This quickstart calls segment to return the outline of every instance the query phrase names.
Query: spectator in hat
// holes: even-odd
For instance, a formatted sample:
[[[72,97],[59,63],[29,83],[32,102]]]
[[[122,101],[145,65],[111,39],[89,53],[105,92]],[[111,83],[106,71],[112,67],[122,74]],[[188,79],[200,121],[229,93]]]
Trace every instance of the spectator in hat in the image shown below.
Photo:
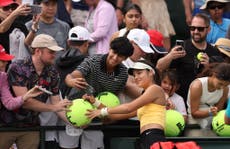
[[[23,106],[13,113],[11,118],[13,120],[9,122],[7,126],[22,127],[40,126],[39,119],[39,112],[50,111],[54,112],[64,120],[68,122],[65,115],[66,106],[70,105],[72,103],[67,100],[60,100],[59,93],[59,77],[58,73],[53,64],[54,64],[55,55],[57,51],[63,50],[63,48],[58,46],[58,45],[54,38],[48,35],[44,34],[40,34],[34,38],[31,46],[32,48],[32,55],[23,60],[19,60],[12,62],[9,68],[8,73],[9,82],[12,86],[13,91],[16,96],[22,96],[30,89],[37,85],[41,86],[46,89],[52,92],[52,95],[44,93],[40,95],[35,98],[31,98],[24,103]],[[17,132],[11,131],[13,132],[0,132],[0,148],[9,148],[15,141],[18,148],[29,149],[37,149],[40,141],[38,131],[27,131]],[[51,102],[50,104],[46,104],[47,98],[50,98]],[[13,137],[14,139],[10,139]]]
[[[150,46],[150,38],[146,31],[142,29],[133,28],[135,29],[131,29],[128,34],[127,37],[130,41],[132,44],[134,48],[134,50],[133,54],[124,61],[123,63],[128,69],[131,65],[132,67],[134,63],[135,62],[141,58],[144,58],[146,54],[153,53],[154,53],[153,49]]]
[[[103,104],[99,104],[99,109],[91,110],[87,113],[88,117],[92,119],[96,117],[104,117],[119,120],[137,115],[140,123],[140,143],[137,149],[149,149],[152,144],[159,141],[165,141],[165,135],[164,135],[166,107],[165,108],[166,102],[165,95],[163,89],[156,83],[157,77],[157,73],[156,69],[152,65],[152,64],[144,60],[141,60],[134,63],[134,65],[129,68],[128,71],[129,74],[134,76],[135,82],[139,87],[144,89],[142,95],[130,102],[119,105],[115,107],[105,107]],[[92,95],[86,95],[82,97],[87,100],[93,104],[97,101]]]
[[[13,96],[10,91],[10,87],[7,78],[7,74],[5,73],[6,65],[6,64],[14,58],[14,56],[6,53],[4,48],[0,44],[0,125],[3,126],[5,125],[4,120],[7,120],[3,117],[4,110],[13,110],[19,108],[25,102],[30,98],[33,98],[37,96],[42,93],[42,92],[38,90],[38,87],[35,87],[28,91],[25,95],[17,97],[13,97]]]
[[[59,59],[57,59],[56,65],[60,74],[61,78],[61,83],[60,87],[63,98],[67,96],[69,100],[77,98],[80,96],[73,97],[77,94],[78,90],[77,89],[68,87],[65,83],[65,76],[75,70],[80,63],[88,56],[88,50],[89,42],[93,39],[91,39],[89,31],[85,28],[80,26],[76,26],[72,28],[71,28],[68,35],[68,41],[67,41],[69,48]],[[71,149],[79,147],[80,138],[80,134],[79,136],[71,136],[66,133],[66,131],[58,131],[59,145],[62,148],[68,149],[69,148]],[[68,125],[66,128],[69,129],[67,128],[76,129],[65,123],[64,121],[60,120],[59,124],[62,125]],[[84,138],[87,138],[87,135],[91,135],[90,133],[88,134],[83,132],[82,134],[81,141],[84,141]]]
[[[201,10],[205,10],[210,16],[210,27],[211,29],[207,36],[207,41],[208,43],[213,44],[217,41],[217,39],[222,37],[222,38],[226,37],[227,31],[230,24],[230,19],[224,18],[223,17],[223,13],[227,11],[229,11],[230,1],[228,0],[206,0],[203,6],[200,7]]]
[[[222,56],[225,62],[230,63],[230,39],[224,38],[220,38],[216,41],[215,45],[222,54]]]
[[[151,46],[154,52],[152,55],[151,53],[147,59],[149,59],[149,62],[150,60],[153,64],[157,65],[156,64],[158,60],[159,59],[164,56],[168,53],[166,49],[164,47],[163,42],[163,38],[164,38],[162,34],[159,31],[155,30],[148,30],[147,32],[150,37],[150,42],[151,42],[150,46]]]
[[[173,47],[169,53],[163,57],[159,59],[157,63],[157,67],[160,71],[164,71],[166,69],[171,68],[175,68],[177,71],[181,86],[177,92],[180,95],[186,100],[187,99],[187,95],[188,89],[190,84],[203,69],[204,67],[205,66],[212,62],[210,59],[215,56],[216,57],[221,57],[220,52],[214,47],[208,43],[207,44],[206,38],[208,33],[210,29],[209,26],[209,22],[210,20],[206,15],[202,14],[197,14],[193,17],[190,28],[191,39],[188,39],[184,41],[184,47],[178,46]],[[197,55],[199,52],[203,52],[201,61],[197,59]]]
[[[153,29],[157,30],[163,34],[164,38],[164,46],[168,51],[171,47],[171,39],[170,41],[171,36],[175,35],[175,31],[172,23],[170,19],[168,8],[165,1],[163,0],[151,1],[153,0],[132,0],[132,2],[138,4],[143,12],[143,17],[144,17],[143,21],[141,22],[144,22],[144,18],[147,21],[147,25],[145,28],[144,26],[142,27],[148,30],[149,29]],[[159,14],[158,13],[160,12],[159,16],[155,14]]]
[[[24,45],[24,41],[25,37],[28,33],[28,31],[21,17],[29,14],[31,10],[28,6],[24,4],[20,5],[13,0],[1,0],[0,3],[0,44],[3,46],[7,53],[11,53],[10,50],[11,49],[12,49],[11,45],[12,47],[13,45],[14,49],[20,50],[19,49],[24,51],[25,50]],[[19,42],[23,43],[21,45],[20,47],[18,44],[15,44]],[[15,40],[15,35],[18,38],[16,39]]]
[[[1,44],[0,47],[0,72],[6,72],[6,68],[9,61],[10,61],[15,57],[13,55],[7,54],[5,50]]]
[[[68,34],[68,38],[67,42],[69,49],[67,50],[57,59],[56,64],[57,68],[60,73],[61,79],[63,86],[64,84],[63,89],[61,84],[62,97],[68,96],[70,90],[71,89],[66,86],[65,85],[64,81],[67,74],[72,72],[84,59],[84,58],[88,56],[88,50],[89,42],[92,41],[89,31],[84,27],[80,26],[76,26],[72,28],[71,28]]]
[[[11,26],[17,17],[23,15],[21,16],[28,15],[31,10],[29,9],[31,8],[26,5],[19,5],[13,1],[7,0],[2,0],[0,3],[0,7],[2,7],[2,9],[0,11],[1,12],[0,17],[1,22],[0,23],[0,33],[3,33],[7,31]],[[6,11],[11,9],[12,13],[8,13],[4,12],[4,10]]]
[[[136,62],[141,59],[143,59],[147,56],[146,55],[154,53],[153,49],[150,46],[150,38],[146,31],[142,29],[134,28],[135,29],[131,29],[128,34],[127,37],[132,44],[134,48],[133,54],[130,56],[124,61],[122,63],[128,68],[132,67],[134,64]],[[140,88],[135,84],[133,76],[128,75],[127,87],[119,94],[119,98],[121,102],[122,103],[126,103],[130,101],[134,98],[136,98],[141,95],[141,94],[143,90]],[[131,119],[137,120],[137,118],[133,118]]]

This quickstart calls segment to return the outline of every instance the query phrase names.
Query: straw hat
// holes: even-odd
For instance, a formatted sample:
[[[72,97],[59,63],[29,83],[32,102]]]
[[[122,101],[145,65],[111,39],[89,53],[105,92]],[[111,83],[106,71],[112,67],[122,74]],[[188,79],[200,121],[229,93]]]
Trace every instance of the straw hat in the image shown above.
[[[220,38],[216,41],[215,45],[219,50],[219,51],[229,57],[230,57],[230,39],[224,38]]]
[[[225,3],[229,3],[230,1],[228,0],[205,0],[205,3],[199,8],[203,10],[206,9],[207,9],[207,4],[212,1],[215,2]]]

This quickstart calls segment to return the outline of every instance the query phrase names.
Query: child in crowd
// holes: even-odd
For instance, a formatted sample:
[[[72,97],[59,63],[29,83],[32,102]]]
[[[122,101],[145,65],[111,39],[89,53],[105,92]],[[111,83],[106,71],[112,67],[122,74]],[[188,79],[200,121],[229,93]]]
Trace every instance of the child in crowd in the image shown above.
[[[179,87],[179,82],[178,77],[176,73],[176,70],[172,69],[168,69],[168,70],[163,71],[161,75],[161,86],[165,92],[167,101],[166,108],[167,109],[172,109],[177,111],[181,113],[186,121],[187,119],[187,114],[184,99],[179,95],[176,92]]]

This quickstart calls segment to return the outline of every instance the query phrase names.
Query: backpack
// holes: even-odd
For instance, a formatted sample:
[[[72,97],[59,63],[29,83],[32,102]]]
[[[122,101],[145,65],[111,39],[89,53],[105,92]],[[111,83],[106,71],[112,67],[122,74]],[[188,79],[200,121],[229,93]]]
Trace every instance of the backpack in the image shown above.
[[[201,149],[201,147],[196,144],[197,143],[193,141],[181,142],[174,143],[170,141],[166,142],[157,142],[153,144],[150,148],[151,149]]]
[[[68,74],[75,70],[79,64],[83,61],[86,56],[84,55],[79,54],[78,49],[70,49],[68,50],[67,50],[57,59],[56,64],[57,69],[60,75],[60,88],[63,98],[69,94],[71,89],[71,88],[66,85],[65,82],[65,78],[67,75]]]

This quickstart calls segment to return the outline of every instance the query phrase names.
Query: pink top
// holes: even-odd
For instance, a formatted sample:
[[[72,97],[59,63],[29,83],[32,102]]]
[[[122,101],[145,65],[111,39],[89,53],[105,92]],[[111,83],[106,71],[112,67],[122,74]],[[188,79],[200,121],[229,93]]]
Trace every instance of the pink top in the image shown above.
[[[108,2],[104,0],[100,0],[96,8],[95,9],[94,18],[93,16],[94,31],[95,32],[91,33],[91,37],[96,43],[96,54],[104,54],[108,53],[109,49],[110,40],[113,33],[119,30],[118,29],[116,14],[115,10],[112,5]],[[91,11],[95,8],[91,7],[90,10]]]
[[[0,99],[3,105],[9,110],[13,110],[19,108],[23,103],[22,97],[21,96],[17,97],[13,97],[9,89],[9,85],[7,79],[7,74],[4,72],[0,72]]]

